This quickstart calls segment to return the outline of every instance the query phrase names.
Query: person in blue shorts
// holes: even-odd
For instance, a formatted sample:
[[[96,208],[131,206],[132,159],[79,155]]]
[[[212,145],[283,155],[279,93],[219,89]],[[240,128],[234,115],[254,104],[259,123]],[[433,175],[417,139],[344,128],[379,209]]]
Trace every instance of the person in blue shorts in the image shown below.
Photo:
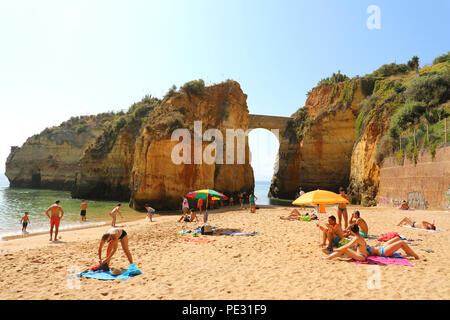
[[[147,216],[149,219],[151,223],[152,221],[152,217],[156,211],[155,209],[149,206],[149,204],[147,204],[146,203],[145,208],[147,211]]]
[[[340,225],[336,221],[336,220],[335,216],[331,215],[328,219],[328,224],[326,224],[326,227],[322,226],[321,227],[319,223],[316,224],[319,229],[323,231],[323,241],[322,246],[326,246],[326,242],[328,239],[328,247],[325,249],[329,252],[333,252],[333,247],[339,247],[339,242],[344,238],[344,234]]]

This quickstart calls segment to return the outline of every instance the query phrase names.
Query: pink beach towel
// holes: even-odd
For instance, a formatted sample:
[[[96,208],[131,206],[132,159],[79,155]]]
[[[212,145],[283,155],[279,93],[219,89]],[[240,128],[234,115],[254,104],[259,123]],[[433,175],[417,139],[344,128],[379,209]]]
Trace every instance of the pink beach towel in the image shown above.
[[[368,256],[367,261],[361,262],[363,261],[353,261],[357,264],[370,264],[391,265],[397,265],[410,266],[414,266],[410,261],[399,254],[398,253],[397,257],[390,257],[372,256]]]

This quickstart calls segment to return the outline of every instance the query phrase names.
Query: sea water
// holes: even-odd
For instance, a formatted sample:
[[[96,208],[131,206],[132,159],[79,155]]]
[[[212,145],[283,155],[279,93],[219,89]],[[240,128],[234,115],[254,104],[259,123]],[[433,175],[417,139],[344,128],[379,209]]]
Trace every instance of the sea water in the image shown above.
[[[27,228],[27,232],[32,233],[49,231],[49,219],[45,213],[49,206],[53,204],[56,200],[60,200],[60,204],[64,211],[64,215],[61,221],[60,230],[71,229],[75,228],[109,224],[111,220],[109,213],[117,204],[117,202],[107,201],[93,201],[87,200],[88,207],[87,212],[87,222],[81,222],[80,210],[81,200],[71,198],[70,192],[66,191],[59,191],[35,189],[9,188],[9,182],[5,176],[1,173],[0,178],[0,238],[7,236],[22,235],[22,226],[20,221],[26,211],[29,212],[30,223]],[[130,208],[127,203],[122,203],[121,213],[125,220],[132,220],[145,217],[145,213],[137,212]],[[121,218],[118,216],[117,224],[120,225]]]

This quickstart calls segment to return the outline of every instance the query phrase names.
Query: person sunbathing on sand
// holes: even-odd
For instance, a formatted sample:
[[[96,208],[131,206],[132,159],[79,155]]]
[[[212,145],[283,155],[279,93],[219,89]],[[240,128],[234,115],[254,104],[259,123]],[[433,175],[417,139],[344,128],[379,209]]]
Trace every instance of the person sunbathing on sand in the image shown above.
[[[323,232],[323,243],[320,245],[324,246],[326,245],[326,241],[328,238],[328,244],[327,251],[332,252],[333,250],[333,246],[338,248],[340,240],[345,237],[341,227],[337,222],[336,224],[336,219],[332,214],[328,219],[328,224],[326,224],[326,227],[320,226],[319,222],[318,224],[317,222],[317,227],[319,227]]]
[[[98,251],[99,261],[99,266],[103,266],[110,267],[110,263],[111,259],[117,250],[119,241],[120,241],[123,250],[128,259],[129,263],[133,265],[133,260],[131,254],[129,250],[128,242],[128,238],[127,234],[125,230],[121,228],[110,228],[107,233],[103,234],[100,242]],[[105,259],[102,259],[102,249],[105,243],[108,243],[106,257]]]
[[[329,255],[323,258],[329,260],[345,255],[349,257],[358,261],[366,261],[368,256],[370,255],[370,246],[367,245],[363,237],[359,232],[359,226],[355,223],[349,226],[350,234],[355,237],[351,241],[344,245],[336,249],[335,249],[333,253]],[[351,249],[353,246],[356,250]]]
[[[430,223],[425,221],[419,222],[412,221],[410,218],[406,217],[405,217],[396,225],[399,226],[403,226],[403,225],[412,227],[413,228],[419,228],[427,230],[436,230],[435,221],[433,218],[432,223]]]
[[[297,209],[293,209],[290,213],[290,215],[286,217],[280,217],[280,219],[301,219],[302,217],[302,216]]]
[[[383,246],[372,246],[366,245],[364,238],[359,234],[359,228],[356,224],[352,224],[351,229],[352,235],[356,237],[345,245],[335,250],[335,252],[323,258],[330,260],[336,258],[345,254],[350,257],[356,260],[361,261],[365,261],[368,256],[374,256],[389,257],[393,256],[395,252],[401,249],[408,255],[412,256],[416,259],[420,259],[418,255],[411,249],[407,243],[398,237],[390,240]],[[355,246],[357,251],[355,255],[354,249],[349,248]]]
[[[366,222],[360,216],[360,212],[356,210],[352,214],[352,216],[349,222],[351,224],[357,224],[359,228],[360,231],[359,232],[364,238],[368,238],[368,226]],[[344,232],[345,237],[346,236],[350,235],[351,231],[349,226]]]

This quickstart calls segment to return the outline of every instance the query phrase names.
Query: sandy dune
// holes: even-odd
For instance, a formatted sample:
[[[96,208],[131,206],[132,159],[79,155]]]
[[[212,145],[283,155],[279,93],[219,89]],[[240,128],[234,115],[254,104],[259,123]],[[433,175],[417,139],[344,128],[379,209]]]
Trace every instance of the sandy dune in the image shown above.
[[[360,209],[361,215],[369,224],[369,235],[376,235],[395,230],[419,245],[412,247],[423,260],[411,260],[415,267],[389,265],[385,266],[358,265],[345,258],[329,261],[322,260],[324,253],[319,245],[320,235],[314,222],[285,221],[278,218],[287,215],[292,208],[261,208],[256,214],[251,214],[246,210],[218,211],[209,213],[210,224],[220,229],[234,229],[246,232],[258,231],[258,235],[250,237],[215,235],[201,237],[217,240],[210,243],[190,243],[183,240],[191,234],[181,235],[178,231],[196,228],[197,223],[177,223],[178,216],[156,216],[153,223],[143,220],[125,223],[125,229],[129,235],[131,251],[136,264],[143,274],[127,280],[104,281],[80,278],[80,288],[70,288],[70,284],[76,284],[67,278],[77,270],[84,271],[97,263],[97,251],[99,239],[107,227],[61,232],[61,240],[57,243],[49,243],[47,234],[20,239],[0,242],[1,299],[296,299],[450,299],[450,267],[449,263],[450,231],[450,213],[434,211],[401,211],[390,208],[363,208],[353,207],[348,210]],[[447,230],[442,232],[430,232],[394,226],[405,214],[418,221],[435,219],[438,227]],[[120,247],[112,262],[112,266],[118,268],[128,268],[128,263]],[[377,271],[379,275],[379,288],[369,289],[367,282]],[[337,209],[329,207],[328,211],[334,215]],[[369,240],[368,244],[375,245],[377,240]],[[320,221],[325,222],[327,217],[321,216]],[[435,252],[425,252],[428,248]]]

